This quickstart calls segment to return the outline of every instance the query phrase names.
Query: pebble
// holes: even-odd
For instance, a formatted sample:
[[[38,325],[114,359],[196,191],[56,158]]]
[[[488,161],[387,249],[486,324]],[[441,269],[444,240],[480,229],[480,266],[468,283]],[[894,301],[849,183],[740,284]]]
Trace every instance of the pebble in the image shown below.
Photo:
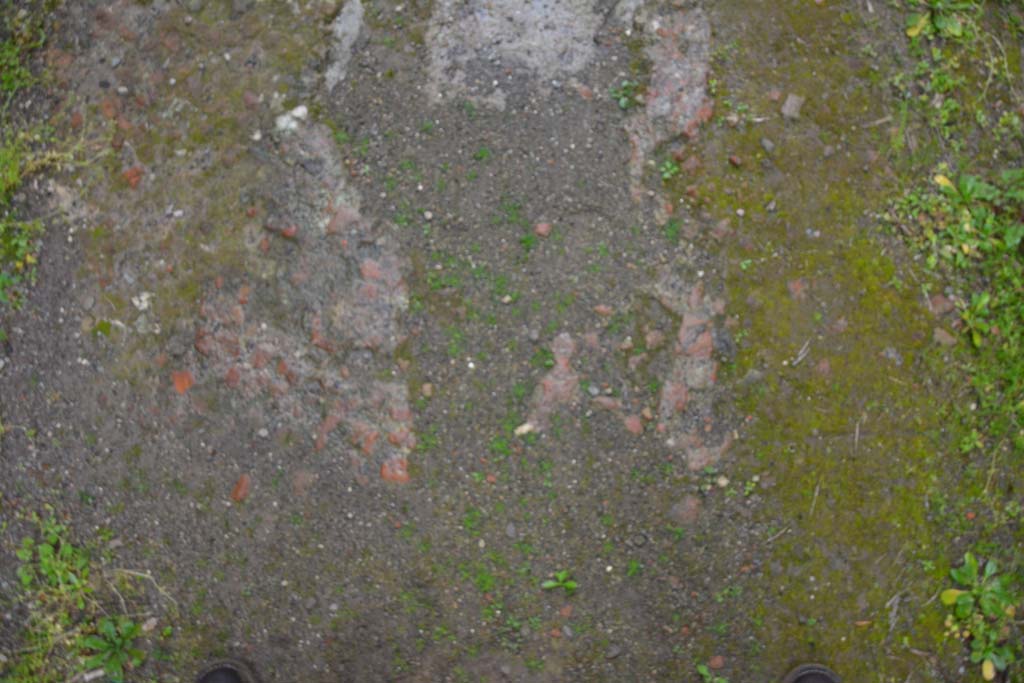
[[[622,648],[616,644],[612,644],[608,649],[606,653],[606,659],[614,659],[620,656],[623,652]]]
[[[687,495],[679,502],[672,506],[669,513],[670,518],[676,523],[684,525],[689,525],[695,523],[699,517],[701,505],[700,499],[693,495]]]
[[[550,235],[552,228],[552,223],[537,223],[534,228],[535,235],[542,237],[546,237]]]
[[[936,327],[933,331],[933,340],[940,345],[949,347],[956,345],[957,341],[956,337],[941,327]]]
[[[935,294],[929,299],[930,306],[933,312],[937,315],[943,315],[951,312],[956,309],[954,302],[941,294]]]
[[[760,144],[766,153],[771,154],[775,148],[775,144],[769,139],[765,137],[760,140]]]
[[[902,366],[903,362],[903,358],[895,348],[891,346],[884,349],[881,355],[885,358],[893,362],[898,366]]]
[[[516,528],[514,524],[510,522],[506,526],[505,531],[506,535],[510,538],[516,538]]]
[[[805,97],[790,93],[786,98],[781,109],[782,116],[787,119],[792,120],[800,119],[800,111],[805,101]]]

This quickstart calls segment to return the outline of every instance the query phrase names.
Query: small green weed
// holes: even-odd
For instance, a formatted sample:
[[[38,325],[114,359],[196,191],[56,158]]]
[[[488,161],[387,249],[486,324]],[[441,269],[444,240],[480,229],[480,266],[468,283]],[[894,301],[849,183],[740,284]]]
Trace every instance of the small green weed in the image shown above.
[[[955,183],[941,172],[935,175],[932,187],[910,193],[896,203],[894,220],[924,254],[928,265],[972,294],[959,305],[960,318],[974,348],[967,362],[967,369],[978,399],[976,409],[964,413],[967,450],[993,444],[1008,437],[1018,449],[1024,447],[1021,423],[1024,416],[1024,327],[1019,323],[1024,317],[1024,188],[1024,168],[1004,170],[991,183],[966,173]]]
[[[126,668],[137,667],[146,655],[133,645],[142,633],[141,627],[129,618],[122,616],[115,617],[103,617],[97,624],[95,634],[86,636],[79,640],[79,648],[83,654],[89,654],[84,665],[89,669],[102,668],[110,679],[116,683],[123,682]]]
[[[915,38],[921,35],[928,37],[936,36],[947,39],[960,40],[968,40],[976,34],[976,18],[981,10],[981,3],[976,1],[946,0],[912,0],[911,4],[918,10],[907,17],[906,26],[907,37]]]
[[[661,178],[663,182],[668,182],[677,176],[681,170],[678,164],[673,159],[668,159],[663,162],[659,168]]]
[[[141,628],[130,618],[112,613],[104,605],[111,592],[102,590],[104,576],[95,574],[88,552],[70,542],[67,527],[51,515],[46,519],[34,518],[39,530],[34,537],[24,539],[15,553],[20,563],[17,573],[22,591],[18,601],[27,614],[21,636],[21,646],[0,670],[0,679],[5,683],[55,683],[78,678],[77,674],[102,667],[110,681],[122,682],[126,670],[138,665],[145,655],[133,645],[141,635]],[[118,593],[122,602],[129,593],[130,584],[122,584]]]
[[[727,678],[714,674],[707,664],[697,664],[696,667],[697,671],[700,676],[703,683],[729,683]]]
[[[638,97],[640,86],[638,82],[630,80],[623,80],[619,85],[611,88],[609,94],[622,110],[628,110],[639,103]]]
[[[16,308],[21,306],[24,296],[23,287],[35,282],[39,245],[44,226],[38,221],[24,221],[6,217],[0,217],[0,303]]]
[[[966,553],[962,566],[950,570],[950,576],[961,588],[950,588],[941,593],[941,602],[952,610],[946,618],[947,635],[970,643],[970,662],[981,664],[984,680],[994,680],[997,671],[1003,672],[1020,657],[1021,631],[1014,617],[1023,597],[1016,592],[1010,575],[1000,575],[996,562],[989,559],[982,570],[974,554]]]
[[[571,596],[576,592],[578,585],[576,581],[572,579],[570,570],[561,570],[555,572],[552,579],[545,580],[541,585],[542,590],[551,590],[560,588],[564,589],[567,596]]]

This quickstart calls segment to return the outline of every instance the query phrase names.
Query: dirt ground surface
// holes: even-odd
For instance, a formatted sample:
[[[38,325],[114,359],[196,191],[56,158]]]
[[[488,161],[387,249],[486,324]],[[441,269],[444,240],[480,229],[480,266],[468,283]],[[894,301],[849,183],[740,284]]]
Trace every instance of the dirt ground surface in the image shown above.
[[[961,681],[959,649],[943,640],[935,574],[921,568],[958,544],[958,532],[928,501],[954,478],[936,408],[946,397],[926,361],[948,320],[912,287],[913,267],[872,221],[900,172],[883,152],[890,93],[871,65],[898,62],[902,24],[880,3],[857,1],[514,0],[207,0],[135,2],[66,2],[47,50],[69,129],[106,151],[95,164],[36,184],[31,200],[51,218],[36,288],[6,324],[0,417],[11,428],[0,442],[3,514],[54,503],[82,537],[102,537],[118,566],[152,574],[147,610],[172,631],[130,680],[187,681],[209,659],[229,653],[252,661],[266,681],[696,681],[699,662],[732,681],[774,681],[799,661],[821,660],[850,681]],[[26,528],[14,522],[3,531],[0,592],[14,590],[12,549]],[[564,570],[577,588],[542,589],[541,583]],[[15,633],[18,615],[6,612],[0,632]]]

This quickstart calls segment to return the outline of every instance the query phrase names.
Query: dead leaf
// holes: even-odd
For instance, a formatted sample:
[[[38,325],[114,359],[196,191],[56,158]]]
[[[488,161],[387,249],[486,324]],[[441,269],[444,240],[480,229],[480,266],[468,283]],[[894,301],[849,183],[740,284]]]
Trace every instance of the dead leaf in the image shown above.
[[[908,27],[906,31],[906,35],[911,38],[918,36],[927,27],[931,17],[929,12],[918,15],[911,15],[908,19]]]
[[[236,502],[239,503],[243,502],[248,496],[251,488],[251,477],[247,474],[242,474],[236,483],[231,493],[231,499]]]
[[[194,378],[191,372],[186,370],[172,372],[172,380],[175,390],[180,394],[185,394],[194,384]]]
[[[138,186],[142,179],[144,172],[142,168],[138,166],[134,166],[124,171],[122,175],[124,179],[133,190]]]

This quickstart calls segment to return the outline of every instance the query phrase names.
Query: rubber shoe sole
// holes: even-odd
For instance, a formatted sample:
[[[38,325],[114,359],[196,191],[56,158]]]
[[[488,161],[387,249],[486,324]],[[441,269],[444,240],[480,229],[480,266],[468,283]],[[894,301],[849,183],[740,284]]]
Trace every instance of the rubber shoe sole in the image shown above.
[[[214,662],[205,667],[196,677],[196,683],[259,683],[258,679],[248,665],[238,659],[223,659]]]
[[[841,683],[841,680],[837,674],[825,666],[816,664],[805,664],[798,667],[792,671],[783,679],[783,683]]]

